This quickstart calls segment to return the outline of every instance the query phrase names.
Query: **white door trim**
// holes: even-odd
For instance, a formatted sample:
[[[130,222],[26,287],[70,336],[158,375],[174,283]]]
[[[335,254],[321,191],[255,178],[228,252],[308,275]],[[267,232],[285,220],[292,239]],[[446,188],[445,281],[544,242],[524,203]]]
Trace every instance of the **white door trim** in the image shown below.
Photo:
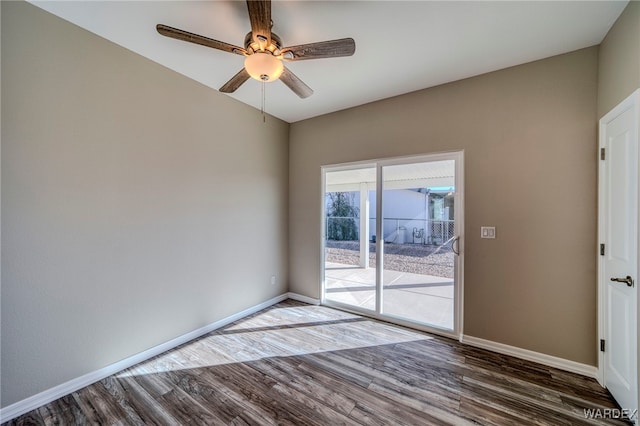
[[[596,345],[596,349],[598,352],[598,363],[597,380],[603,387],[605,384],[605,379],[604,352],[600,351],[600,339],[606,339],[605,321],[606,317],[605,302],[606,277],[604,275],[605,270],[604,265],[604,257],[600,255],[599,246],[604,240],[604,232],[605,228],[604,217],[604,204],[603,195],[605,190],[604,185],[604,177],[605,169],[601,161],[598,161],[598,237],[597,264],[598,268],[597,287],[598,302],[597,306],[598,310],[598,335]],[[623,113],[631,109],[635,111],[637,126],[634,131],[636,140],[640,134],[640,89],[638,89],[608,113],[599,120],[599,129],[598,158],[600,158],[600,150],[605,146],[605,137],[608,124]]]

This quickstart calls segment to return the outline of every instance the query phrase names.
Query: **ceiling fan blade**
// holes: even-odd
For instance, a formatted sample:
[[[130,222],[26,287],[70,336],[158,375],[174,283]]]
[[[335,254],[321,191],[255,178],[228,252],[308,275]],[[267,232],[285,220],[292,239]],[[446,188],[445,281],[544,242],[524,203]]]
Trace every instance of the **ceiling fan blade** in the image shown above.
[[[226,93],[232,93],[236,91],[242,84],[248,80],[250,76],[244,67],[218,90],[221,92]]]
[[[247,55],[246,50],[238,46],[212,39],[162,24],[158,24],[156,27],[158,33],[164,36],[180,40],[209,47],[231,53],[235,53],[241,55]]]
[[[280,78],[280,80],[295,93],[301,98],[307,98],[313,94],[313,90],[308,86],[285,66]]]
[[[262,50],[271,44],[271,0],[246,0],[251,24],[253,41],[259,44]]]
[[[282,49],[283,56],[283,60],[292,61],[311,59],[329,58],[333,57],[352,56],[355,52],[355,41],[351,38],[343,38],[334,40],[319,42],[287,47]]]

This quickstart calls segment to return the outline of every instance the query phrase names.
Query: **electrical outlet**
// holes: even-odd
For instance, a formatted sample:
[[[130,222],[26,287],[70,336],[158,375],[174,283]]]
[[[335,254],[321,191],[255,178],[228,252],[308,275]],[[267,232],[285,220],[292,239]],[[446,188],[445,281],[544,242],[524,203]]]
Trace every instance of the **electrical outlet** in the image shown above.
[[[275,285],[276,283],[276,277],[277,276],[273,275],[271,277],[271,285]]]
[[[496,237],[496,228],[494,227],[487,227],[483,226],[482,228],[481,226],[481,238],[486,239],[495,239]]]

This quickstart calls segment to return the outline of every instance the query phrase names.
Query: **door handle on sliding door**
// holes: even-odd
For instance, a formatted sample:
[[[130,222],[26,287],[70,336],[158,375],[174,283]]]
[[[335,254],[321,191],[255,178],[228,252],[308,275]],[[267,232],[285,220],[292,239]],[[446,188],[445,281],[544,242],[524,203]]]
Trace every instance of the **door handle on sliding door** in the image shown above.
[[[460,237],[458,236],[456,236],[453,241],[452,244],[451,248],[455,255],[460,255],[459,248],[459,241]]]

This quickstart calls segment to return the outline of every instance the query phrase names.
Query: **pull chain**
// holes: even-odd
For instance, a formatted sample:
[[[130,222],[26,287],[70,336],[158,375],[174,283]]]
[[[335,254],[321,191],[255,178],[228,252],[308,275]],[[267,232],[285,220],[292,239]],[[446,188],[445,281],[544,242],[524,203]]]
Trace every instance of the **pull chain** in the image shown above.
[[[265,105],[266,101],[265,90],[265,81],[262,81],[262,89],[261,108],[261,112],[263,120],[263,123],[266,122]]]

